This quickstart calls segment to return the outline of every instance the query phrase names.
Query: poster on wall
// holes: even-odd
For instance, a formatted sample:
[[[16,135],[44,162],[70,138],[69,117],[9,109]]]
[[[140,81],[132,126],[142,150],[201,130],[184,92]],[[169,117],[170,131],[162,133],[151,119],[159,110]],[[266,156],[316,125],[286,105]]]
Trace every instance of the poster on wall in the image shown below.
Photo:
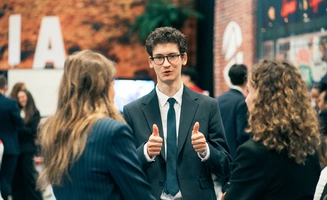
[[[275,50],[274,45],[274,41],[272,40],[267,41],[263,42],[263,51],[264,57],[269,59],[274,58],[274,52]]]
[[[313,33],[296,36],[285,38],[278,39],[276,43],[276,58],[281,59],[285,59],[291,61],[294,65],[298,67],[304,79],[308,85],[312,85],[312,83],[316,83],[320,81],[323,76],[327,73],[327,33]]]

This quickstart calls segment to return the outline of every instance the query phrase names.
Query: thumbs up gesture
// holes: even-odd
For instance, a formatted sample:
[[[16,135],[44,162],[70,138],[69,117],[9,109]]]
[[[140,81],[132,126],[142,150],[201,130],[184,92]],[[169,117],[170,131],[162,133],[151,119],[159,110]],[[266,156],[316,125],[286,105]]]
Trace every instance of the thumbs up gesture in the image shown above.
[[[147,152],[150,158],[154,157],[155,156],[159,155],[162,147],[163,139],[159,136],[159,132],[158,128],[156,124],[153,124],[153,131],[151,135],[148,140],[147,145]]]
[[[193,147],[196,152],[200,153],[205,151],[207,146],[206,145],[206,140],[203,134],[200,132],[199,131],[200,124],[197,121],[194,125],[191,138],[192,143]]]

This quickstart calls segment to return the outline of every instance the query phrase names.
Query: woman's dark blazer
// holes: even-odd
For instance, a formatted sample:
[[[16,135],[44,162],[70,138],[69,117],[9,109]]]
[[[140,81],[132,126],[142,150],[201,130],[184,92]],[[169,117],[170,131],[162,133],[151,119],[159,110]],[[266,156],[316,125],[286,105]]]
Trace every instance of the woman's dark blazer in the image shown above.
[[[37,134],[37,128],[41,118],[40,114],[38,110],[35,110],[32,118],[31,121],[24,125],[25,126],[21,129],[19,129],[19,139],[20,149],[21,153],[35,153],[37,149],[37,147],[35,143],[36,136]]]
[[[321,170],[317,154],[308,157],[304,164],[298,164],[292,159],[287,156],[287,153],[283,152],[279,153],[274,150],[270,150],[260,142],[256,142],[251,139],[239,147],[234,165],[229,187],[224,200],[298,200],[313,199],[316,185],[318,181]]]
[[[65,175],[61,186],[53,186],[54,193],[57,200],[155,200],[151,193],[150,186],[142,169],[141,164],[136,154],[136,149],[132,135],[132,131],[129,126],[118,121],[107,118],[104,118],[97,121],[92,127],[89,134],[84,151],[80,157],[70,168],[68,172],[69,176]]]

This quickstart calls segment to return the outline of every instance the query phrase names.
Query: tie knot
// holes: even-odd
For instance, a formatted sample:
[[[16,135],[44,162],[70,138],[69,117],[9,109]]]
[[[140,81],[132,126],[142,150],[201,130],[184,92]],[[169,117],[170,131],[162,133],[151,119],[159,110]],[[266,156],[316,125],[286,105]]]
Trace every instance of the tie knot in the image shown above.
[[[173,98],[169,98],[168,100],[170,107],[173,107],[175,102],[177,101]]]

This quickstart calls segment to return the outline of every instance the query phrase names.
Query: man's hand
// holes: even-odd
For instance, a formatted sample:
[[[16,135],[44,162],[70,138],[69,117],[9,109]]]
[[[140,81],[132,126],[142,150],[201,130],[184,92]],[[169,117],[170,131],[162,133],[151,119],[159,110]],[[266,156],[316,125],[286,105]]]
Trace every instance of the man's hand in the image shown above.
[[[198,122],[197,121],[194,125],[191,138],[193,147],[194,148],[196,152],[201,153],[206,151],[206,140],[204,136],[200,131],[199,133],[199,128],[200,126]]]
[[[159,136],[159,132],[158,128],[156,124],[153,124],[153,130],[152,134],[149,138],[149,139],[147,143],[147,152],[150,158],[154,158],[152,157],[159,155],[162,147],[163,139]]]

